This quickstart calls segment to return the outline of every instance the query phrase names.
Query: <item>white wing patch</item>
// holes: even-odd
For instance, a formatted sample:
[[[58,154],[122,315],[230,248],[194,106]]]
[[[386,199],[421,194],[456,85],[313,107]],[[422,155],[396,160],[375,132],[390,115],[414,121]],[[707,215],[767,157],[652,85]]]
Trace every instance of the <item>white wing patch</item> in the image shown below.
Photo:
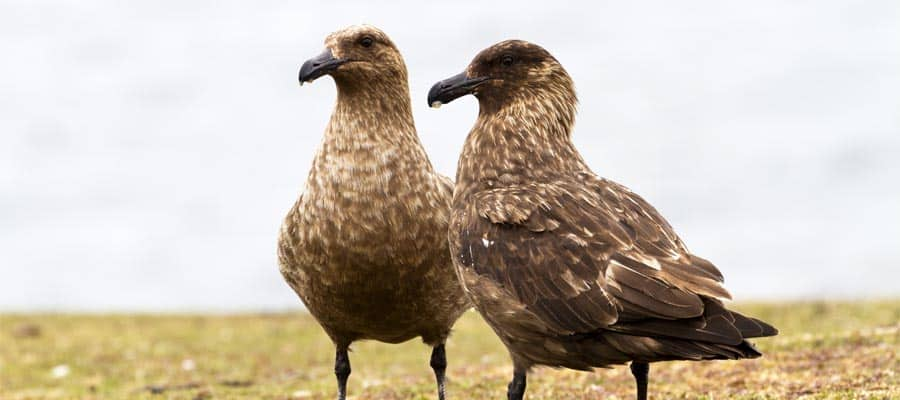
[[[639,253],[631,254],[627,256],[645,265],[658,271],[662,269],[662,267],[659,262],[655,257],[645,256]]]

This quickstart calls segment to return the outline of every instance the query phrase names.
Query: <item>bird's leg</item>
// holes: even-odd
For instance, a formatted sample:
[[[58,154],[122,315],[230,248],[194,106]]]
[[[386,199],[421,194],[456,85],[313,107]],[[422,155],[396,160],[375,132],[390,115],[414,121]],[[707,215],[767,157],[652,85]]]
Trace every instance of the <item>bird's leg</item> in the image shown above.
[[[346,392],[347,380],[351,372],[351,367],[346,346],[338,346],[336,353],[334,371],[337,378],[338,388],[338,400],[346,400]]]
[[[444,343],[441,343],[433,348],[433,350],[430,361],[430,365],[434,371],[438,388],[438,396],[439,400],[445,400],[445,385],[444,381],[445,377],[445,373],[447,365],[445,347]]]
[[[512,380],[508,386],[508,400],[521,400],[523,399],[526,387],[526,371],[515,368],[514,375]]]
[[[631,371],[635,379],[637,392],[637,400],[647,400],[647,393],[649,369],[649,363],[633,361],[630,366]]]

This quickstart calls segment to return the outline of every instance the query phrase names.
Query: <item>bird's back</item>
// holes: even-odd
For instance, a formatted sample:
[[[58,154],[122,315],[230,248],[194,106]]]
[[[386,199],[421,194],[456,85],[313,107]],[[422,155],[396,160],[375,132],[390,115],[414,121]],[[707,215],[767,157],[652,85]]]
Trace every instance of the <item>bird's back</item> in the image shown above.
[[[652,361],[679,359],[739,358],[759,356],[743,339],[776,334],[771,326],[725,309],[719,299],[730,297],[722,285],[722,275],[711,263],[690,253],[666,221],[648,202],[619,184],[599,178],[588,171],[530,179],[527,184],[477,189],[461,194],[452,217],[451,240],[455,262],[480,311],[514,353],[531,363],[584,369],[635,360]]]

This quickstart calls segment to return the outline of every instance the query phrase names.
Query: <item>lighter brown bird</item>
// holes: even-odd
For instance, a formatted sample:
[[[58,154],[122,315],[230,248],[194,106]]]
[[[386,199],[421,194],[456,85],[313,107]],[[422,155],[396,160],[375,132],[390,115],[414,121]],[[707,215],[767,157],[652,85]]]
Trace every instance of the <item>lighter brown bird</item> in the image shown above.
[[[278,243],[281,273],[336,345],[335,371],[338,381],[338,398],[345,398],[350,366],[347,350],[353,341],[370,339],[395,344],[417,337],[434,347],[431,360],[438,386],[439,399],[444,399],[445,342],[455,321],[469,306],[449,256],[446,236],[453,182],[435,172],[417,136],[412,116],[405,63],[393,42],[382,31],[370,26],[353,26],[329,35],[325,41],[326,51],[305,63],[299,72],[301,84],[327,74],[333,77],[337,87],[337,101],[302,194],[284,220]]]
[[[506,345],[514,365],[514,376],[508,388],[508,399],[523,398],[527,371],[535,364],[584,370],[631,362],[639,400],[646,400],[649,362],[678,360],[740,359],[760,356],[746,338],[776,335],[777,331],[764,322],[727,310],[721,300],[730,298],[717,267],[690,252],[663,217],[641,197],[617,183],[599,177],[591,171],[570,139],[577,102],[572,79],[555,58],[540,46],[515,40],[496,44],[478,54],[463,73],[435,84],[428,96],[433,107],[470,93],[479,99],[480,112],[460,155],[451,217],[450,242],[455,265],[477,309]]]

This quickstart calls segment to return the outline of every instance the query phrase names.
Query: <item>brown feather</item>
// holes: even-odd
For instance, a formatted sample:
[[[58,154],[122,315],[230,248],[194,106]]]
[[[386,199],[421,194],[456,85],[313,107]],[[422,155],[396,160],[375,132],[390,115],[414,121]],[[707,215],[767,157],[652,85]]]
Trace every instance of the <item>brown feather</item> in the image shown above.
[[[582,369],[632,361],[731,359],[760,356],[744,338],[774,334],[775,330],[764,323],[727,311],[718,299],[730,298],[720,271],[711,262],[691,254],[664,217],[646,201],[620,184],[597,177],[588,167],[571,141],[571,129],[577,102],[571,78],[551,55],[535,44],[509,40],[481,52],[467,69],[467,75],[494,77],[476,89],[481,111],[464,145],[458,167],[450,229],[450,243],[456,266],[477,308],[511,351],[517,370],[538,364]],[[495,58],[511,54],[525,61],[500,70]]]
[[[279,262],[283,276],[338,347],[345,347],[355,340],[370,339],[394,343],[417,337],[432,345],[444,343],[455,320],[470,306],[452,264],[446,241],[453,182],[435,173],[418,139],[412,117],[405,66],[399,52],[383,32],[373,27],[352,27],[329,36],[325,44],[335,56],[371,61],[345,64],[332,74],[338,88],[337,102],[312,166],[304,192],[285,218],[279,237]],[[374,38],[377,43],[364,52],[355,45],[363,34]]]

